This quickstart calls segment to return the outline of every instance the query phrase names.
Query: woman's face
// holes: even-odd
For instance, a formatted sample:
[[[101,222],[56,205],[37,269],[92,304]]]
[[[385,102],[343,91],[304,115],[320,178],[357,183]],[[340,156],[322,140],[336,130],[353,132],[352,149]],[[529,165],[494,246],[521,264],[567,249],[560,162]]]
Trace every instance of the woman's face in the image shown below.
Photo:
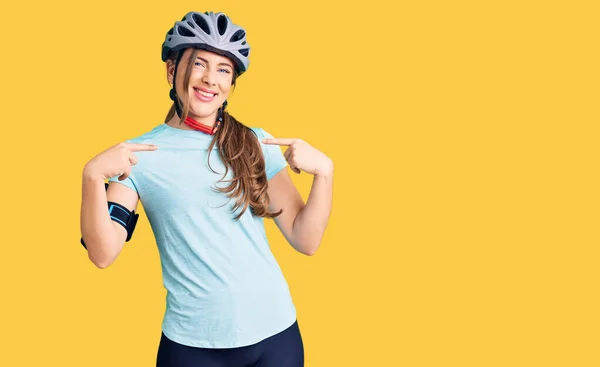
[[[216,119],[218,109],[224,102],[228,96],[232,84],[234,69],[232,61],[228,58],[205,50],[199,50],[197,54],[196,60],[192,60],[193,65],[191,71],[188,94],[190,107],[188,116],[206,124],[212,124]],[[188,58],[194,49],[187,49],[183,55],[177,70],[176,91],[178,96],[183,96],[183,78],[188,62]],[[173,78],[174,63],[167,64],[169,81],[172,85]]]

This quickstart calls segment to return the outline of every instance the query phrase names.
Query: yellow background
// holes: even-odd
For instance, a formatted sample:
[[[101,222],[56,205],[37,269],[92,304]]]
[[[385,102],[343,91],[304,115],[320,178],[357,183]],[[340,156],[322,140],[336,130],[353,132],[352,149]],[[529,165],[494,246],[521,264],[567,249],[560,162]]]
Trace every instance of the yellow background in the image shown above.
[[[164,305],[159,257],[143,210],[134,237],[113,266],[103,270],[95,268],[80,245],[79,218],[82,167],[90,158],[113,144],[140,134],[163,120],[171,101],[159,49],[167,30],[189,10],[224,11],[247,30],[252,51],[250,71],[241,77],[230,103],[230,112],[247,125],[263,127],[277,137],[301,137],[330,156],[336,164],[333,214],[321,248],[313,258],[294,252],[270,221],[267,233],[292,291],[305,344],[307,366],[600,366],[599,273],[599,176],[597,167],[599,108],[598,7],[591,1],[372,1],[360,3],[307,0],[299,2],[271,1],[81,2],[49,1],[3,3],[1,11],[2,51],[2,167],[1,366],[154,366]],[[312,178],[292,175],[306,199]]]

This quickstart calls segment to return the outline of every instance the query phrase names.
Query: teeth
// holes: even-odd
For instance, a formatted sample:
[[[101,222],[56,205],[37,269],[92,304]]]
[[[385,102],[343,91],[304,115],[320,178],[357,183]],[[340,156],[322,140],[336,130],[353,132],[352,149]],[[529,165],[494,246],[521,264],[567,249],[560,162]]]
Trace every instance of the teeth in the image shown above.
[[[207,93],[203,91],[196,89],[195,89],[198,93],[206,97],[214,97],[215,95],[216,94],[208,93]]]

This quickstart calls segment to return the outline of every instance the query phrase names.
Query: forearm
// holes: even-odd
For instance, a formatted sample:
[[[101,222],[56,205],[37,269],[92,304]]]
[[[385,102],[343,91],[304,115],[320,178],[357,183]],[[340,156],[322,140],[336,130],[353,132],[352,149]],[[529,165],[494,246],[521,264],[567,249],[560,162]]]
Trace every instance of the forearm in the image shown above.
[[[306,204],[299,212],[294,221],[292,231],[293,241],[300,252],[309,255],[313,255],[317,250],[320,244],[329,220],[332,206],[333,186],[333,167],[329,171],[323,174],[315,174],[309,196]]]
[[[82,181],[82,197],[80,218],[81,234],[87,248],[88,256],[93,263],[99,267],[104,267],[110,264],[118,252],[117,245],[117,234],[107,209],[107,199],[104,180],[91,176],[84,170]]]

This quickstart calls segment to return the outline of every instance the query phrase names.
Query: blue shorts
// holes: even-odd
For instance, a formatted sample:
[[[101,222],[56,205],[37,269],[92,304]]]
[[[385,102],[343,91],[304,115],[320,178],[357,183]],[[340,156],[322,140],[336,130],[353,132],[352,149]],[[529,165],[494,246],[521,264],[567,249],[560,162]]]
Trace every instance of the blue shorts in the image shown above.
[[[217,349],[186,346],[172,341],[162,334],[158,350],[156,367],[304,367],[304,347],[297,320],[293,325],[281,332],[252,345],[242,347]]]

